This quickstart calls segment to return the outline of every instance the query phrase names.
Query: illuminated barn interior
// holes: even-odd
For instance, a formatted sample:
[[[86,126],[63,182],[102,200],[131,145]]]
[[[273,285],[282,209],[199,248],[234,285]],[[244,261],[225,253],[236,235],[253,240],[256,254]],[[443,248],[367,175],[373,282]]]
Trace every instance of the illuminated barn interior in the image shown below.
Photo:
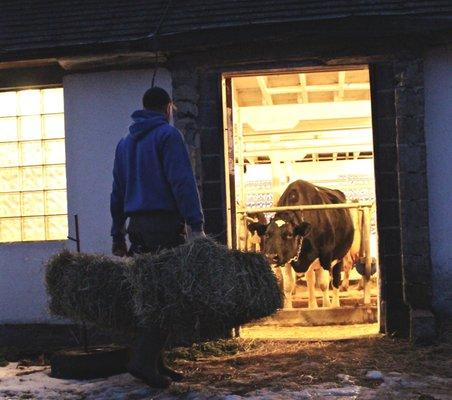
[[[284,307],[277,316],[254,326],[242,328],[242,335],[254,337],[293,337],[319,336],[311,329],[324,330],[327,325],[338,329],[328,329],[333,338],[378,332],[378,272],[374,274],[378,261],[371,107],[369,73],[367,67],[347,70],[325,70],[260,74],[232,75],[224,79],[225,137],[225,151],[228,200],[228,240],[230,245],[245,250],[264,251],[261,237],[248,229],[249,223],[265,217],[266,224],[274,216],[280,197],[290,183],[301,179],[315,185],[344,192],[355,227],[355,237],[362,262],[364,255],[368,268],[372,262],[372,275],[366,279],[357,270],[360,259],[355,257],[348,269],[344,267],[341,274],[343,281],[339,295],[340,307],[332,307],[330,294],[319,290],[320,275],[316,272],[315,301],[310,297],[306,274],[295,273],[289,265],[273,267],[285,296]],[[327,212],[319,204],[317,212]],[[336,328],[346,324],[350,329]],[[367,251],[359,243],[367,244]],[[285,332],[281,325],[289,326]],[[344,278],[350,281],[348,288]]]

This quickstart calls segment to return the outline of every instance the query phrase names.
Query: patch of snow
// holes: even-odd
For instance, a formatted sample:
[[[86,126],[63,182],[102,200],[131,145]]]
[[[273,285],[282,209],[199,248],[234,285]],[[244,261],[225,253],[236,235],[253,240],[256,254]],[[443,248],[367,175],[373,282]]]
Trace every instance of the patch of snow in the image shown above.
[[[198,391],[185,391],[183,385],[175,384],[165,391],[151,389],[146,385],[127,374],[122,374],[103,379],[87,380],[68,380],[49,377],[50,369],[41,367],[26,367],[22,369],[17,369],[17,363],[12,363],[0,369],[0,400],[7,400],[31,399],[38,400],[78,400],[82,398],[86,400],[142,400],[146,399],[161,400],[300,400],[372,400],[390,398],[401,400],[417,398],[422,394],[429,395],[439,400],[451,399],[448,388],[452,387],[452,379],[436,377],[393,373],[384,374],[378,371],[381,377],[382,384],[375,388],[362,387],[353,383],[354,377],[343,374],[338,375],[339,383],[327,383],[305,386],[301,389],[297,390],[265,388],[242,395],[233,394],[213,389],[207,385]],[[32,372],[25,375],[16,375],[24,372]],[[203,391],[210,389],[210,393]]]
[[[338,374],[337,377],[342,383],[350,384],[354,384],[354,378],[352,376],[345,374]]]
[[[383,380],[384,378],[382,372],[374,370],[370,370],[372,371],[367,371],[366,376],[364,376],[368,379],[373,380]]]

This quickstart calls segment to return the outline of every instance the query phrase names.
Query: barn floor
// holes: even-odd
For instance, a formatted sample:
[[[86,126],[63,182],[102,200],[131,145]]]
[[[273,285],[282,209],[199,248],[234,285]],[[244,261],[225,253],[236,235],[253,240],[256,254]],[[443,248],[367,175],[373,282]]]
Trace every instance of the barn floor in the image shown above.
[[[54,399],[77,400],[100,399],[127,400],[154,399],[221,400],[262,399],[266,400],[303,399],[353,400],[358,399],[415,399],[419,400],[452,399],[452,345],[445,343],[433,347],[414,348],[405,341],[396,341],[387,337],[372,338],[327,342],[234,340],[211,343],[173,350],[169,354],[175,366],[186,374],[187,378],[185,382],[174,384],[166,391],[151,390],[125,373],[108,378],[89,381],[60,380],[48,377],[49,368],[45,366],[31,366],[18,368],[15,362],[0,369],[0,399]]]
[[[338,340],[355,339],[371,335],[377,335],[379,332],[379,323],[371,324],[338,325],[334,326],[312,326],[308,327],[302,326],[272,326],[258,325],[241,327],[240,337],[244,339],[262,339],[285,340],[304,340],[313,341],[320,340],[325,341]]]

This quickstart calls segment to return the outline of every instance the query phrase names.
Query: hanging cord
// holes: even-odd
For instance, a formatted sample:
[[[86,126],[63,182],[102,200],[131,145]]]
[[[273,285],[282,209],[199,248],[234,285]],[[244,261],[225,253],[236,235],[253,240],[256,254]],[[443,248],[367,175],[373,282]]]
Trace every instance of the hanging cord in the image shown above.
[[[158,68],[158,61],[157,40],[158,34],[167,16],[170,7],[172,2],[172,0],[168,0],[164,11],[160,19],[156,28],[153,33],[148,36],[148,37],[152,39],[153,43],[153,49],[155,53],[155,64],[152,78],[151,87],[154,87],[157,68]]]

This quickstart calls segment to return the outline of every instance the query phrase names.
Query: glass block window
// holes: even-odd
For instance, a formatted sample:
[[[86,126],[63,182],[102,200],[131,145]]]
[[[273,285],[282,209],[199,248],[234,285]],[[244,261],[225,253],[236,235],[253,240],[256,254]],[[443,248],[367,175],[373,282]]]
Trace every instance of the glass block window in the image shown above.
[[[65,159],[65,144],[63,94],[63,88],[38,89],[0,92],[0,242],[40,241],[66,239],[68,231],[67,220],[67,205]]]

